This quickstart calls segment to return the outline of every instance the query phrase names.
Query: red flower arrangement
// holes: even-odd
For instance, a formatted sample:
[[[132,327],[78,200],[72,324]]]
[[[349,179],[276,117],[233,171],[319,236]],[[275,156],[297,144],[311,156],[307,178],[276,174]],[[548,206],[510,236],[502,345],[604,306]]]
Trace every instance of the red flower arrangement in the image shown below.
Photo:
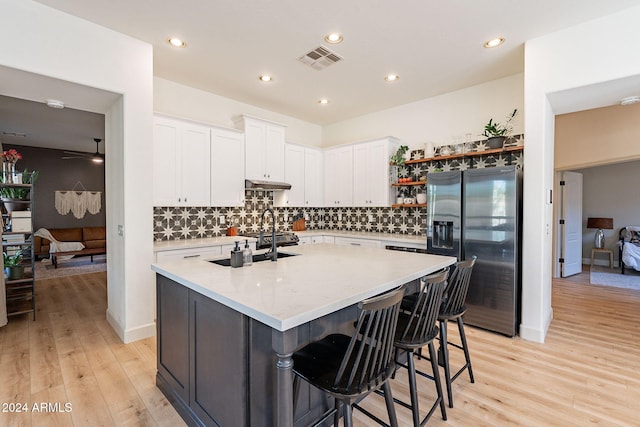
[[[19,153],[14,149],[10,149],[5,151],[0,155],[0,156],[3,160],[4,161],[15,164],[18,160],[22,159],[22,155]]]

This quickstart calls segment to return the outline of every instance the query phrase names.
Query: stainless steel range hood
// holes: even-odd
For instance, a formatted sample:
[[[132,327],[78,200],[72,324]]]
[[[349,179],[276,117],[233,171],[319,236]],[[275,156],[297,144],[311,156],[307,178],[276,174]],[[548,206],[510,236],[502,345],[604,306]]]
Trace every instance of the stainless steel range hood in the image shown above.
[[[291,189],[291,184],[282,182],[272,181],[253,180],[245,179],[245,189],[253,189],[276,190],[287,190]]]

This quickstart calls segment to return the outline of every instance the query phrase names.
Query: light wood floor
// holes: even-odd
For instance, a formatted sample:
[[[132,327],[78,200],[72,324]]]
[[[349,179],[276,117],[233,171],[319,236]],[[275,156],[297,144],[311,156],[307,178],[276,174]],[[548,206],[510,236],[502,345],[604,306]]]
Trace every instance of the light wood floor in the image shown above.
[[[553,280],[553,299],[554,318],[544,344],[508,338],[469,327],[467,331],[476,382],[472,385],[464,374],[454,384],[454,409],[448,409],[448,421],[442,421],[438,412],[430,419],[429,426],[582,426],[595,424],[609,426],[639,426],[640,420],[640,291],[589,285],[588,272],[568,279]],[[0,426],[107,425],[183,425],[182,421],[155,386],[155,340],[151,338],[127,345],[122,344],[105,320],[106,300],[104,272],[37,282],[38,316],[36,323],[30,317],[12,318],[8,326],[0,329],[0,404],[27,403],[28,413],[0,412]],[[33,411],[33,404],[58,402],[63,412],[65,403],[71,403],[71,412],[41,413]],[[394,396],[408,400],[405,371],[400,371],[393,383]],[[433,395],[433,383],[420,377],[418,384],[424,410]],[[363,403],[364,407],[386,418],[382,397],[371,395]],[[400,426],[411,426],[409,410],[397,407]],[[356,411],[355,426],[372,426],[371,421]],[[427,362],[419,361],[419,367],[428,372]],[[455,328],[450,328],[450,334],[455,337]],[[462,359],[456,355],[453,363]]]

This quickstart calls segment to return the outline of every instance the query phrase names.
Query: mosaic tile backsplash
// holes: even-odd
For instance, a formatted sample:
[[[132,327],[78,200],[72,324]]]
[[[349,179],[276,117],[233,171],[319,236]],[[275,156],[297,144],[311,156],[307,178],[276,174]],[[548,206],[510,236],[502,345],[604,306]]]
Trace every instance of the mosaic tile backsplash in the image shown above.
[[[245,205],[241,207],[153,207],[154,241],[160,241],[225,236],[228,226],[236,226],[240,234],[259,231],[262,212],[265,208],[273,206],[273,192],[261,190],[246,190]],[[276,215],[276,230],[281,231],[291,231],[294,219],[303,215],[307,218],[306,229],[320,229],[390,233],[406,235],[426,235],[426,208],[383,208],[361,207],[333,208],[300,208],[289,207],[285,208],[274,208]],[[523,168],[523,156],[521,152],[471,157],[466,157],[441,161],[432,161],[402,166],[396,171],[399,177],[412,177],[416,180],[430,172],[504,166],[514,164],[519,168]],[[415,186],[397,187],[405,197],[415,196],[418,191],[425,191]],[[265,215],[265,229],[271,230],[271,216]],[[518,143],[522,144],[521,138]]]

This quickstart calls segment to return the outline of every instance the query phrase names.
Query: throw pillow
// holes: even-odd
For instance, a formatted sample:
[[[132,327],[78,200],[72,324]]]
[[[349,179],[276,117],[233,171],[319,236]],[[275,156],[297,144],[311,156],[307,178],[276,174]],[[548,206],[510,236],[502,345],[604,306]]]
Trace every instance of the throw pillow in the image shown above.
[[[640,243],[640,231],[630,231],[630,240],[628,240],[632,243]]]

